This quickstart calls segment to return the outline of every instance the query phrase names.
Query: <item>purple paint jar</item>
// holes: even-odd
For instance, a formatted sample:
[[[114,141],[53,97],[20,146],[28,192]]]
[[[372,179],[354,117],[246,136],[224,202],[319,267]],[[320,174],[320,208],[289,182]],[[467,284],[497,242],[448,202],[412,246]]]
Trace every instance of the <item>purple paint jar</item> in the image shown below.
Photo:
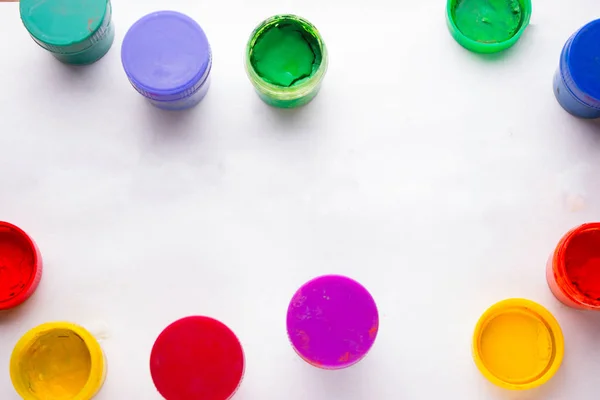
[[[204,32],[197,22],[185,15],[174,11],[160,11],[145,16],[136,22],[128,31],[123,41],[121,58],[125,72],[134,88],[158,108],[169,110],[181,110],[195,106],[203,99],[209,89],[212,58],[209,42]]]
[[[375,301],[368,291],[357,282],[347,277],[335,275],[328,275],[313,279],[301,287],[292,298],[287,313],[287,332],[292,345],[299,356],[311,365],[325,369],[340,369],[348,367],[358,362],[365,357],[375,341],[379,326],[378,310]]]

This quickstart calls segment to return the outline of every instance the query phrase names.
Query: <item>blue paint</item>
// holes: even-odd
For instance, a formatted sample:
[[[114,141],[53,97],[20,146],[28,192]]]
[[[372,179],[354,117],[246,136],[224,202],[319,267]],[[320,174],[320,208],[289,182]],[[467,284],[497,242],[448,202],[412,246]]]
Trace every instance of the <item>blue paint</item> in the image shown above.
[[[554,92],[558,101],[566,111],[577,117],[589,119],[600,118],[600,19],[591,22],[574,34],[566,43],[562,51],[559,67],[554,77]]]
[[[158,108],[169,110],[183,110],[197,105],[205,96],[209,88],[212,63],[211,49],[204,31],[193,19],[183,14],[172,11],[159,11],[143,17],[132,26],[124,38],[121,57],[125,72],[134,88]]]

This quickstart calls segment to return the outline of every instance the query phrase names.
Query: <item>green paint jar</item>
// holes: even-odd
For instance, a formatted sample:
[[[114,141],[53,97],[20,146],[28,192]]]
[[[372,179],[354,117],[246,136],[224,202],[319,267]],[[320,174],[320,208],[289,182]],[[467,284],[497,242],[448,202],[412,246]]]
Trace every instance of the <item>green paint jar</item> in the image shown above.
[[[62,62],[75,65],[90,64],[102,58],[109,50],[114,40],[114,26],[112,22],[112,10],[110,0],[20,0],[20,13],[23,24],[35,42]]]
[[[448,0],[446,13],[448,27],[452,36],[460,45],[469,50],[478,53],[494,53],[508,49],[517,42],[525,30],[529,23],[532,11],[531,0]]]
[[[250,80],[261,99],[271,106],[283,108],[292,108],[304,105],[311,101],[317,94],[319,90],[327,69],[328,59],[326,47],[317,29],[309,21],[294,15],[277,15],[263,21],[253,32],[247,44],[246,57],[246,69]]]

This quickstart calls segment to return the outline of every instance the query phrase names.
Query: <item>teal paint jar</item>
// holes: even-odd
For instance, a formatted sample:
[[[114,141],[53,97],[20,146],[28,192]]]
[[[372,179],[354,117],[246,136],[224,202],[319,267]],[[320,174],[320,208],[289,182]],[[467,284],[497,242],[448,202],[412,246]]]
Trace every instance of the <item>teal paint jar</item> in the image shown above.
[[[112,9],[110,0],[20,0],[20,13],[23,24],[35,42],[63,63],[78,65],[91,64],[103,57],[109,50],[114,40],[114,26],[112,22]]]

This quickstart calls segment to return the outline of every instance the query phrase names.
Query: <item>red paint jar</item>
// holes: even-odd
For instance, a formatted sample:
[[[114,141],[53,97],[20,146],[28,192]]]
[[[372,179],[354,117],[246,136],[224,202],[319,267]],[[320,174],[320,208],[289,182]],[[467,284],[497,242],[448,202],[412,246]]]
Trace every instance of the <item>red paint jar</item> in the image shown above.
[[[212,318],[201,316],[190,316],[174,322],[162,331],[152,349],[150,361],[151,376],[158,391],[166,400],[191,400],[195,399],[210,400],[228,400],[233,397],[240,385],[244,374],[245,361],[242,347],[237,337],[226,325]]]
[[[0,310],[6,310],[19,305],[29,298],[34,292],[38,286],[41,279],[42,271],[42,259],[38,248],[34,241],[22,230],[16,226],[7,222],[0,221]]]
[[[546,275],[549,287],[558,300],[570,307],[587,310],[600,310],[600,222],[587,223],[573,229],[562,237],[547,263]]]

